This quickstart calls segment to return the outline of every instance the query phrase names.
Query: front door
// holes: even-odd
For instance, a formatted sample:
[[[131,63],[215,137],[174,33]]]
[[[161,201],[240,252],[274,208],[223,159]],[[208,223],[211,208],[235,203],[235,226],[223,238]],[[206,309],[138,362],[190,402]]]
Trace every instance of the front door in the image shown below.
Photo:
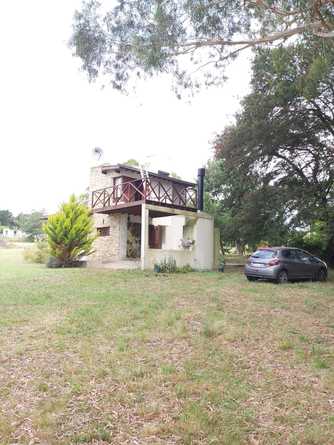
[[[128,226],[127,252],[127,257],[130,258],[140,258],[141,254],[141,224],[139,223],[129,223]]]

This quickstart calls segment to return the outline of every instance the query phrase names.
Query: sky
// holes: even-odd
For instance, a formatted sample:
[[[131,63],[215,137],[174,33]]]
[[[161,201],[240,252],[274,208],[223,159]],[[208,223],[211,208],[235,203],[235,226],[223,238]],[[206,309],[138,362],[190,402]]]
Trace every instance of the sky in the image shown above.
[[[154,79],[138,84],[136,91],[128,95],[121,94],[109,87],[103,89],[97,84],[88,83],[86,74],[80,71],[80,61],[73,57],[67,43],[71,34],[72,19],[75,9],[80,7],[81,0],[1,0],[0,11],[0,52],[2,60],[2,68],[0,72],[0,209],[9,209],[15,214],[43,209],[48,213],[52,212],[73,193],[80,194],[88,187],[90,167],[97,163],[92,156],[93,147],[101,147],[104,153],[101,162],[119,163],[134,157],[143,163],[149,163],[150,169],[172,171],[188,180],[193,180],[199,167],[203,166],[212,155],[210,142],[225,126],[233,121],[233,115],[239,108],[239,101],[248,92],[250,73],[249,61],[245,55],[232,63],[227,72],[229,79],[221,88],[204,89],[190,101],[177,99],[166,79]]]

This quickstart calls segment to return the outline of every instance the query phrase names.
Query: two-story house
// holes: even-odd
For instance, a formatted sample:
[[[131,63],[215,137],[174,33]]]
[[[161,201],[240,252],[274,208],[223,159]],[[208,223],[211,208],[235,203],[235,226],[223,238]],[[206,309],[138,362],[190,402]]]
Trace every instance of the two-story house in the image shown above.
[[[123,262],[146,269],[152,269],[155,264],[166,258],[174,258],[178,266],[189,265],[198,270],[209,270],[215,267],[219,242],[212,217],[203,211],[203,189],[205,170],[199,169],[198,184],[171,177],[168,173],[161,171],[157,173],[149,172],[126,164],[108,165],[104,164],[91,169],[90,186],[90,201],[98,237],[94,245],[95,253],[89,257],[89,264]]]

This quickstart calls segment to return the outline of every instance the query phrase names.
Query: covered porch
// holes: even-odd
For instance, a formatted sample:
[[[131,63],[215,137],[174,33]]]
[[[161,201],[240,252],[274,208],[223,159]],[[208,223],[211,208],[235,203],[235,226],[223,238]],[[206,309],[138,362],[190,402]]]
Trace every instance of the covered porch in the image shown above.
[[[131,269],[152,270],[155,265],[166,259],[174,258],[178,267],[187,266],[200,270],[211,270],[214,266],[214,227],[212,217],[203,212],[195,212],[161,207],[145,203],[139,205],[125,209],[123,214],[126,218],[127,228],[126,238],[121,239],[122,244],[121,249],[125,254],[122,258],[106,263],[105,267],[116,269]]]

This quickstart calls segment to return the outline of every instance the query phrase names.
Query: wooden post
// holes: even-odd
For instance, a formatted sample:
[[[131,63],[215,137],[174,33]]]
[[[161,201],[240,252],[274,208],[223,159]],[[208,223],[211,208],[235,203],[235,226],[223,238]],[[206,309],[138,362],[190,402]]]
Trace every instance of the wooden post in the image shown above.
[[[147,208],[145,203],[141,205],[141,269],[144,270],[145,268],[145,258],[146,252],[149,246],[149,211]]]

